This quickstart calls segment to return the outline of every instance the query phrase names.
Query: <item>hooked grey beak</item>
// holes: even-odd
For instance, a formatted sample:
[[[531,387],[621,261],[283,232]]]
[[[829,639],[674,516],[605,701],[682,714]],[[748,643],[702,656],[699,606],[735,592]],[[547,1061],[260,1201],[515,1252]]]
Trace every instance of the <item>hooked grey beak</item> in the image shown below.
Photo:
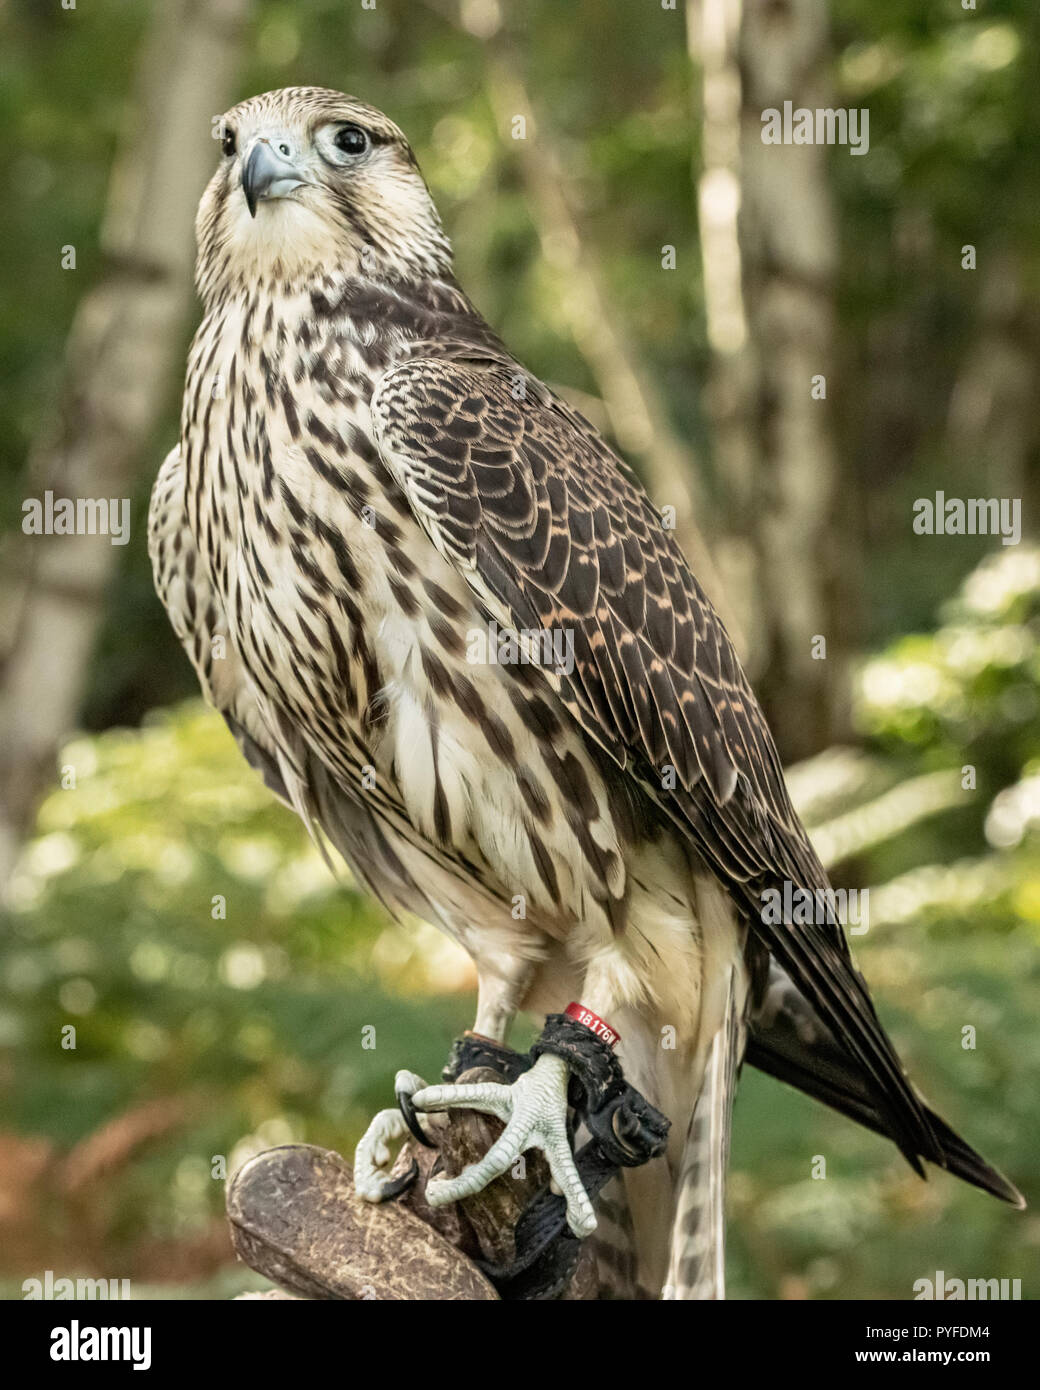
[[[301,175],[301,171],[282,150],[292,150],[287,143],[277,140],[273,146],[265,137],[255,143],[246,160],[242,170],[242,187],[250,214],[255,219],[258,200],[269,198],[282,198],[307,182]]]

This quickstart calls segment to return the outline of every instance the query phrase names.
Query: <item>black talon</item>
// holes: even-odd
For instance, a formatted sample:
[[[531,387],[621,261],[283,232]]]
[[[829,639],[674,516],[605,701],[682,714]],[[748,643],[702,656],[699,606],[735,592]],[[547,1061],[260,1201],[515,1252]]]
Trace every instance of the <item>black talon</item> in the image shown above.
[[[417,1161],[413,1159],[409,1167],[405,1172],[390,1180],[384,1185],[379,1199],[381,1203],[392,1199],[400,1195],[411,1187],[419,1176],[419,1166]]]
[[[427,1137],[418,1120],[418,1115],[411,1098],[411,1094],[403,1091],[397,1091],[396,1096],[399,1108],[409,1130],[412,1135],[419,1143],[428,1148],[437,1148],[436,1144]]]

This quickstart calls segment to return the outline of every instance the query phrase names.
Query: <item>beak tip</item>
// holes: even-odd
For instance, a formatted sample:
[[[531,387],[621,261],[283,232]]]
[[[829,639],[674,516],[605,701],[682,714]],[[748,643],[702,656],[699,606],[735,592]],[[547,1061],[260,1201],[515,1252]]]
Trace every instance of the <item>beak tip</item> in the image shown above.
[[[241,186],[251,218],[256,219],[258,205],[261,200],[286,196],[289,191],[305,182],[297,166],[292,162],[284,142],[280,148],[286,153],[275,152],[267,139],[261,137],[249,152],[241,169]]]

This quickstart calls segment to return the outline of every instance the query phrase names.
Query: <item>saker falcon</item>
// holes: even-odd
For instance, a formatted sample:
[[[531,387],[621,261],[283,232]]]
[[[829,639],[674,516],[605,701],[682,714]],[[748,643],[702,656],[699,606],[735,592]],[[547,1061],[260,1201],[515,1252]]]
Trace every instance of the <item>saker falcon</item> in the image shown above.
[[[572,1059],[550,1043],[512,1085],[429,1086],[404,1072],[398,1082],[419,1112],[470,1105],[509,1122],[488,1155],[457,1178],[430,1182],[434,1205],[474,1193],[532,1148],[543,1149],[574,1235],[593,1237],[616,1292],[669,1298],[722,1297],[723,1185],[735,1075],[743,1058],[889,1136],[919,1173],[926,1159],[1015,1204],[1020,1195],[932,1112],[906,1078],[833,915],[811,924],[768,921],[760,906],[769,888],[827,889],[827,877],[791,805],[776,750],[725,629],[637,478],[587,421],[515,360],[454,279],[451,247],[405,135],[380,111],[329,89],[289,88],[239,103],[223,118],[223,156],[197,212],[197,284],[205,312],[189,353],[180,443],[165,459],[152,495],[149,532],[156,587],[210,702],[222,713],[248,760],[393,914],[413,914],[446,930],[474,959],[480,989],[471,1037],[501,1044],[518,1009],[546,1015],[601,1048],[615,1042],[626,1082],[671,1122],[665,1152],[610,1183],[595,1212],[571,1153]],[[374,1201],[386,1193],[393,1143],[407,1133],[400,1110],[377,1115],[356,1156],[355,1185]],[[498,632],[529,660],[473,660],[473,634]],[[538,634],[565,634],[542,660]]]

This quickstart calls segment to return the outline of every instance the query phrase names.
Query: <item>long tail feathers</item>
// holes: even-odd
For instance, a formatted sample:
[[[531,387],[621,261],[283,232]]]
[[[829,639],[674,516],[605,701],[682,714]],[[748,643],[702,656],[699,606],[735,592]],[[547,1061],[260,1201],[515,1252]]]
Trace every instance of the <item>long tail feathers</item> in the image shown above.
[[[731,968],[724,1019],[712,1043],[702,1086],[688,1129],[678,1174],[667,1279],[662,1297],[677,1300],[708,1300],[725,1298],[725,1197],[733,1100],[744,1040],[735,977]]]
[[[879,1111],[858,1067],[825,1026],[789,978],[774,965],[764,1005],[751,1021],[745,1061],[819,1100],[878,1133],[893,1139],[887,1118]],[[1021,1209],[1026,1202],[1017,1189],[952,1130],[937,1114],[921,1102],[939,1149],[935,1160],[953,1174]]]

